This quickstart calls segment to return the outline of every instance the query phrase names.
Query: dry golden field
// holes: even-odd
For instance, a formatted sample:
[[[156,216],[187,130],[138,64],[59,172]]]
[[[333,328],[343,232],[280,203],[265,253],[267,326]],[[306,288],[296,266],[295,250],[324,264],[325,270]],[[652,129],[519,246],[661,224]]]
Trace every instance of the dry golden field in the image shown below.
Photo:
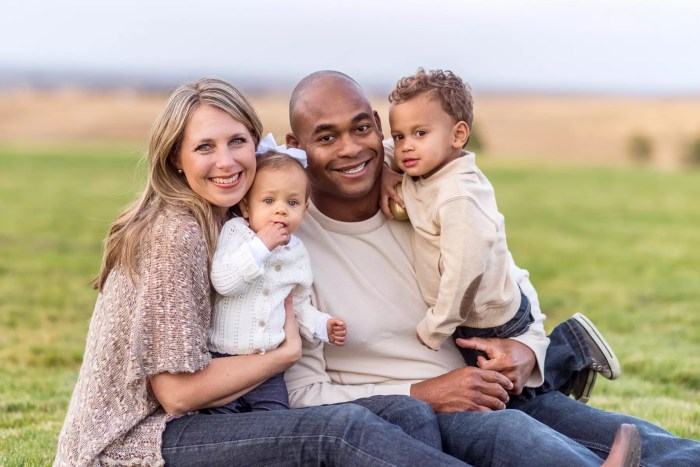
[[[651,98],[533,95],[477,95],[475,103],[475,128],[481,137],[489,154],[497,158],[540,161],[561,164],[625,165],[631,163],[627,145],[632,134],[641,134],[650,138],[653,145],[652,162],[657,168],[670,169],[679,167],[682,156],[690,139],[700,136],[700,98]],[[166,94],[146,94],[130,90],[99,93],[68,89],[49,91],[26,90],[0,93],[0,142],[25,145],[72,145],[78,143],[119,143],[141,148],[150,125],[166,98]],[[280,142],[288,130],[287,95],[252,95],[252,100],[264,123],[266,132],[271,130]],[[386,127],[388,126],[386,97],[372,99]]]

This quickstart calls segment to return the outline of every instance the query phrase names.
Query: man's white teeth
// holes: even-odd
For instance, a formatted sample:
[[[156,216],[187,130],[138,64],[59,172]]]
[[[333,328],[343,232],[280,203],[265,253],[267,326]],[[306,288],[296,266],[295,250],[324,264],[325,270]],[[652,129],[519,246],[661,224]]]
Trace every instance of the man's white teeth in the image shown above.
[[[352,174],[357,173],[364,169],[366,165],[366,162],[356,167],[351,169],[341,170],[341,172],[349,174]]]
[[[240,174],[241,173],[237,173],[228,178],[215,177],[211,179],[214,183],[225,184],[232,183],[237,180]]]

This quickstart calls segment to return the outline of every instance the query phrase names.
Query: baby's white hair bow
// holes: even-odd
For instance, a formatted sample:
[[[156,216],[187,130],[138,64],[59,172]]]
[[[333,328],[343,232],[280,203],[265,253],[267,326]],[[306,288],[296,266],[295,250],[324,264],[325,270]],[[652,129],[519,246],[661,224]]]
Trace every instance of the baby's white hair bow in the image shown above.
[[[305,169],[307,166],[307,157],[305,151],[297,148],[290,148],[285,145],[276,145],[275,139],[272,133],[268,133],[259,143],[256,150],[256,155],[260,155],[269,151],[273,151],[289,155],[291,157],[300,162]]]

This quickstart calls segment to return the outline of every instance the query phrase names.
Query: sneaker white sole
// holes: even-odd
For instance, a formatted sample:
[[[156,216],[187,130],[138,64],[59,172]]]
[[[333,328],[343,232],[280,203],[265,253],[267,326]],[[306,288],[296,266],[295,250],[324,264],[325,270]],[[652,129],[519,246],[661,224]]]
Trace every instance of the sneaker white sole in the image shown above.
[[[588,370],[586,382],[582,391],[580,395],[576,398],[576,393],[574,396],[578,401],[582,403],[587,404],[590,399],[591,394],[596,381],[597,372],[592,370]]]
[[[621,369],[619,361],[613,351],[611,347],[604,338],[600,332],[590,320],[585,316],[579,313],[576,313],[571,317],[578,322],[592,339],[601,351],[611,372],[610,377],[603,373],[600,374],[609,379],[613,380],[621,376]]]

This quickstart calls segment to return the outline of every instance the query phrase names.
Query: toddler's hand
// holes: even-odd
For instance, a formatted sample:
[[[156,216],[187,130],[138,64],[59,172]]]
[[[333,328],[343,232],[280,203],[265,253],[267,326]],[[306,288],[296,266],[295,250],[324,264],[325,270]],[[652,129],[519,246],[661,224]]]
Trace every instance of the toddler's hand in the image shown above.
[[[269,223],[264,226],[255,233],[263,242],[270,251],[271,251],[278,246],[287,244],[289,240],[289,232],[286,226],[280,223]]]
[[[336,318],[331,318],[326,322],[327,331],[330,343],[338,346],[342,346],[344,345],[347,332],[345,323],[341,320]]]
[[[380,206],[382,211],[386,217],[401,220],[407,219],[407,217],[402,217],[400,213],[392,211],[390,207],[390,201],[392,201],[400,208],[405,208],[403,200],[396,190],[396,186],[401,183],[403,176],[395,172],[385,163],[382,171],[380,189]]]

